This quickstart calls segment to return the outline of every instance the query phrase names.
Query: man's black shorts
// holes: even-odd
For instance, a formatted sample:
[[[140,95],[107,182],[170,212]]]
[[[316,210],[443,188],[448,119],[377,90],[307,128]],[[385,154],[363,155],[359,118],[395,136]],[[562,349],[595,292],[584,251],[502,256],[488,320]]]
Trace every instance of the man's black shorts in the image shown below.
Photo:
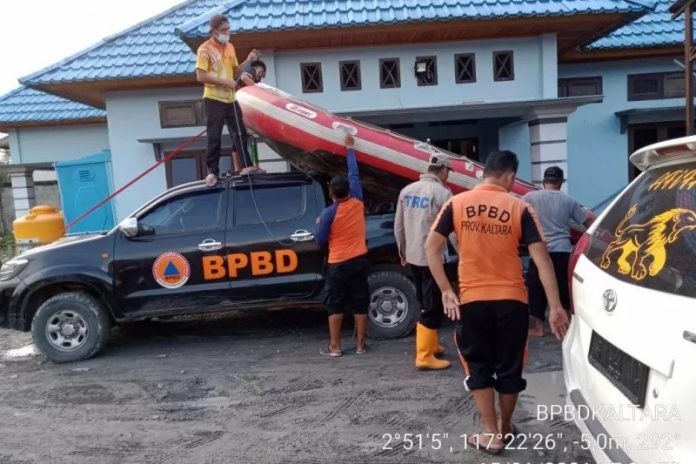
[[[366,257],[362,256],[342,262],[329,265],[326,280],[324,301],[329,315],[351,312],[355,314],[366,314],[368,309],[370,296],[367,280],[368,276],[369,262]]]
[[[465,304],[460,307],[461,317],[455,336],[467,377],[465,383],[469,390],[495,388],[499,393],[510,394],[518,393],[526,388],[526,382],[522,377],[528,331],[528,305],[519,301],[508,300],[498,301],[479,301]]]

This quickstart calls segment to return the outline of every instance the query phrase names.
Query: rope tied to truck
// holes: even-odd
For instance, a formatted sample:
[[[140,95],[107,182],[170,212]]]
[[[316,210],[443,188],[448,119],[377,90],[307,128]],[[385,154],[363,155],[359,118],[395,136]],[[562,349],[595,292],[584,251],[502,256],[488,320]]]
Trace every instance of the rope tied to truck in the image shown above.
[[[69,223],[66,228],[69,231],[71,227],[72,227],[91,215],[100,208],[155,169],[173,158],[187,148],[206,133],[206,129],[185,141],[174,149],[171,153],[159,160],[137,176],[129,181],[78,217]]]

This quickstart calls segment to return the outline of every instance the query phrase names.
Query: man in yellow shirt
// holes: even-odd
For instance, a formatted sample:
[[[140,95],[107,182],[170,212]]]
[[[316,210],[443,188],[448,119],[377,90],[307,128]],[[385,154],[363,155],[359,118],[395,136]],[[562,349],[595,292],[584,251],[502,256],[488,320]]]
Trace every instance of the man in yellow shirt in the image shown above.
[[[244,67],[258,59],[257,50],[252,50],[244,62],[239,64],[234,46],[229,42],[230,26],[228,19],[224,15],[216,14],[210,19],[211,38],[198,47],[196,65],[196,79],[204,85],[204,99],[207,118],[207,175],[205,179],[207,185],[216,186],[219,173],[219,164],[223,126],[227,124],[228,130],[233,141],[233,145],[243,158],[247,167],[251,167],[251,159],[246,146],[246,130],[243,124],[241,111],[236,101],[235,92],[239,85],[236,80]]]

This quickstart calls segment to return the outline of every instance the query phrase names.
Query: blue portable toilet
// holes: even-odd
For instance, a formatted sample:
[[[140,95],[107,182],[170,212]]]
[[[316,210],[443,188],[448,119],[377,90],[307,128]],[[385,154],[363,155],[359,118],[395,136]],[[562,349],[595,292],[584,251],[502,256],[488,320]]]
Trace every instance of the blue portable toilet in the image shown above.
[[[113,183],[111,165],[111,155],[109,149],[99,153],[78,159],[66,161],[56,162],[55,167],[59,186],[62,208],[66,223],[69,224],[109,195],[113,190]],[[114,213],[113,200],[101,207],[66,231],[67,234],[99,232],[111,229],[114,225]]]

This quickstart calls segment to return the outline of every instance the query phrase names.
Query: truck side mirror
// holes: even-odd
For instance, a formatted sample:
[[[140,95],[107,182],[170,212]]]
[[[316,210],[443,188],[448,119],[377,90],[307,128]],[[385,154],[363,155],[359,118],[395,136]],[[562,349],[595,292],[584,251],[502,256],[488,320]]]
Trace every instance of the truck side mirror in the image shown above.
[[[128,238],[133,238],[141,236],[155,235],[155,228],[146,224],[139,223],[137,218],[132,217],[126,219],[119,224],[119,230]]]
[[[135,238],[138,234],[138,222],[137,218],[130,217],[126,219],[119,224],[119,229],[125,237],[130,238]]]

